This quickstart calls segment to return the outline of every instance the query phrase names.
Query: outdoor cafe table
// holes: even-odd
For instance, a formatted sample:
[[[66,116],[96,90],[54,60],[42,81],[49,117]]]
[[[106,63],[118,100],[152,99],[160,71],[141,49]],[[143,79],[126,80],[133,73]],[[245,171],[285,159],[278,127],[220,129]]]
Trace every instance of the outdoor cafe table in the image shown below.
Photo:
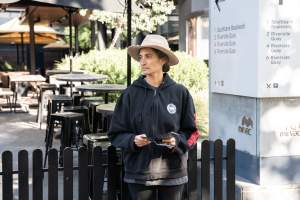
[[[57,69],[53,70],[47,70],[46,72],[46,76],[50,76],[58,74],[69,74],[70,72],[70,70],[64,70]],[[72,71],[73,74],[82,74],[85,72],[81,71]]]
[[[80,74],[70,73],[68,74],[60,74],[54,75],[54,79],[55,78],[60,81],[64,81],[71,82],[70,87],[71,85],[71,97],[72,95],[72,82],[82,82],[80,83],[87,82],[98,81],[102,81],[107,79],[107,76],[103,75],[96,74]]]
[[[126,89],[126,87],[125,85],[117,84],[88,84],[90,85],[85,85],[77,86],[76,89],[81,92],[87,92],[85,91],[100,93],[104,93],[105,95],[105,102],[107,105],[108,101],[108,93],[112,93],[121,92]]]
[[[46,80],[43,76],[39,75],[13,75],[8,78],[10,78],[10,82],[14,82],[15,84],[15,90],[13,91],[14,93],[13,100],[14,98],[14,112],[16,112],[17,93],[18,84],[20,83],[29,82],[36,82],[34,83],[40,82],[44,82]]]
[[[47,70],[46,73],[46,78],[49,83],[50,80],[50,76],[52,76],[58,74],[67,74],[71,73],[70,70],[55,69],[53,70]],[[85,72],[83,71],[72,71],[73,74],[82,74]]]

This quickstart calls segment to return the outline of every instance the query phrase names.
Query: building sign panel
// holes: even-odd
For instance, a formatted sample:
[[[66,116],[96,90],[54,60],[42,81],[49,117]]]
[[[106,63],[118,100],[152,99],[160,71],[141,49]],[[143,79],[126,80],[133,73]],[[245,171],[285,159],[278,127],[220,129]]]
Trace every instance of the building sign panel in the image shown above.
[[[300,96],[300,56],[297,56],[297,52],[300,52],[300,12],[296,9],[300,7],[300,1],[265,0],[261,1],[245,0],[241,1],[237,0],[210,0],[210,57],[211,79],[211,88],[212,92],[255,97],[281,97]]]

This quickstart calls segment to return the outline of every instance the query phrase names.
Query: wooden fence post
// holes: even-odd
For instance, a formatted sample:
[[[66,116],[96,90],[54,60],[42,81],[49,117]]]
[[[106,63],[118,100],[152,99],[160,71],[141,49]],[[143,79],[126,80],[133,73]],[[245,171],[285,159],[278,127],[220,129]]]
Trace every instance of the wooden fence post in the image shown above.
[[[98,146],[93,149],[93,199],[96,200],[102,200],[103,192],[104,174],[103,159],[103,155],[102,148],[99,146]]]
[[[210,148],[209,141],[206,140],[202,142],[201,153],[201,199],[204,200],[209,200],[210,192]]]
[[[2,193],[3,199],[8,200],[13,200],[13,173],[12,175],[13,167],[12,158],[12,154],[10,151],[6,151],[2,153],[2,163],[3,177],[2,179],[3,183],[2,188],[3,186]]]
[[[223,144],[222,140],[219,139],[214,142],[214,199],[217,200],[222,200],[223,194],[222,196],[223,184],[223,164],[222,166],[223,158]]]
[[[50,149],[50,151],[48,153],[49,157],[48,155],[48,200],[58,200],[58,151],[55,149]]]
[[[64,193],[63,191],[64,200],[73,200],[73,152],[72,148],[68,147],[64,149],[63,154],[63,165],[64,171],[63,169],[64,175],[63,183],[64,185]]]
[[[86,148],[84,147],[80,147],[79,150],[79,170],[78,177],[79,175],[78,184],[79,189],[78,192],[79,200],[88,200],[89,198],[89,189],[90,181],[88,165],[88,153]]]
[[[43,158],[42,151],[39,149],[37,149],[33,151],[33,166],[32,181],[33,195],[33,200],[43,200],[43,170],[42,172],[43,166]]]
[[[189,180],[187,185],[188,193],[188,199],[191,200],[197,200],[197,144],[193,146],[193,148],[189,151],[188,158],[188,180]]]
[[[120,181],[120,178],[117,169],[117,157],[116,148],[112,146],[109,146],[108,149],[108,187],[108,192],[107,190],[108,196],[108,200],[116,200],[117,190],[116,192],[117,186],[117,181]]]
[[[227,142],[227,158],[226,167],[227,185],[227,199],[230,200],[235,200],[235,142],[233,139],[229,139]]]
[[[29,182],[28,184],[29,179],[28,172],[29,172],[28,153],[26,150],[22,150],[18,152],[18,172],[19,170],[18,177],[18,185],[19,189],[18,190],[19,200],[29,200]]]

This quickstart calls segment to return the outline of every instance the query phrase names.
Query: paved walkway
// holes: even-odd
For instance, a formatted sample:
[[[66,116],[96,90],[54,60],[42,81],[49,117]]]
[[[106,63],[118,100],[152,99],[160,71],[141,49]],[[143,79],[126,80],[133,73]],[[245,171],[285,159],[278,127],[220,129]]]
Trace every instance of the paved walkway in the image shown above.
[[[12,112],[13,113],[7,112],[10,110],[5,108],[0,110],[0,154],[7,150],[11,151],[13,154],[13,169],[17,170],[18,166],[17,163],[17,159],[18,151],[25,149],[29,152],[29,160],[30,176],[31,178],[32,160],[32,151],[35,149],[41,149],[44,153],[45,146],[44,142],[45,134],[45,123],[40,130],[39,125],[36,121],[37,107],[36,108],[37,99],[28,97],[30,98],[23,98],[20,102],[23,106],[18,108],[16,113]],[[18,199],[18,192],[17,187],[18,183],[17,176],[14,176],[14,199]],[[78,198],[76,193],[77,189],[77,179],[76,177],[77,173],[74,173],[74,200]],[[45,175],[44,182],[44,199],[48,199],[47,196],[47,175]],[[0,178],[0,199],[2,199],[2,178]],[[59,148],[59,140],[54,140],[53,147]],[[59,187],[59,199],[63,199],[62,196],[62,187]],[[62,173],[59,173],[59,185],[62,185]],[[30,200],[32,195],[31,180],[30,182]],[[2,171],[2,167],[1,154],[0,157],[0,171]],[[0,106],[4,103],[2,98],[0,100]]]
[[[36,122],[37,108],[32,106],[37,104],[37,99],[28,97],[30,98],[22,98],[20,102],[18,102],[24,106],[17,108],[17,113],[9,113],[9,109],[5,108],[0,111],[0,154],[4,151],[8,150],[13,152],[13,169],[17,171],[17,157],[18,151],[25,149],[29,152],[29,160],[30,176],[31,178],[32,160],[31,156],[34,149],[40,149],[44,151],[45,123],[43,124],[42,129],[39,129],[39,124]],[[76,193],[78,190],[78,184],[77,173],[75,170],[74,175],[74,183],[73,188],[74,194],[73,198],[74,200],[78,199],[78,194]],[[17,176],[14,176],[14,193],[15,195],[14,199],[18,199],[17,195],[18,195],[17,187],[18,183]],[[44,180],[44,199],[48,199],[47,196],[47,175],[45,175]],[[62,173],[59,173],[59,185],[62,186],[63,184],[63,177]],[[59,140],[54,140],[53,147],[59,149]],[[62,194],[63,187],[59,187],[59,199],[63,199]],[[0,199],[2,199],[2,180],[0,177]],[[4,99],[0,99],[0,108],[3,103],[5,103]],[[1,163],[2,165],[1,156],[0,156],[0,171],[2,170]],[[32,193],[31,183],[30,184],[30,200]],[[74,152],[74,160],[76,163],[77,156]],[[198,150],[198,157],[200,154],[200,147]],[[200,169],[198,165],[198,172],[200,175]],[[198,184],[198,189],[199,188],[200,184]]]

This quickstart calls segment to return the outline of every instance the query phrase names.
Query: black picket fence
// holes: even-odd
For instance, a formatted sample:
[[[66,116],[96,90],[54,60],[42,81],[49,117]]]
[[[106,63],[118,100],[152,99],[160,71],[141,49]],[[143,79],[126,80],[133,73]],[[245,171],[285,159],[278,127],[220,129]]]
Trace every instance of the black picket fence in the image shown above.
[[[74,193],[73,188],[73,171],[78,170],[78,193],[77,195],[79,200],[102,200],[104,196],[107,200],[122,199],[129,199],[125,184],[122,180],[122,164],[120,155],[114,147],[110,146],[106,151],[102,151],[101,147],[94,147],[91,160],[85,147],[79,147],[78,158],[78,165],[73,167],[73,149],[67,147],[63,153],[63,167],[60,167],[58,161],[58,151],[54,149],[49,150],[48,163],[48,168],[43,168],[43,154],[40,149],[34,150],[32,156],[32,200],[43,200],[44,193],[43,188],[44,175],[48,172],[48,200],[59,200],[58,189],[63,187],[63,200],[73,200]],[[197,192],[200,192],[201,199],[205,200],[209,200],[211,193],[210,184],[211,174],[213,174],[214,186],[213,196],[217,200],[222,200],[225,194],[228,200],[235,200],[235,141],[231,139],[227,141],[226,150],[226,156],[223,156],[223,145],[221,140],[216,140],[215,142],[203,141],[201,145],[201,159],[197,160],[197,153],[196,149],[190,151],[188,164],[189,178],[189,182],[186,186],[186,191],[183,199],[196,200],[198,195]],[[18,200],[29,200],[29,164],[28,153],[25,149],[18,152],[18,170],[13,170],[13,154],[9,151],[2,152],[2,170],[0,174],[2,177],[2,200],[13,200],[13,190],[13,175],[17,173],[18,179]],[[201,190],[197,191],[197,177],[201,175]],[[63,185],[58,185],[60,178],[58,171],[63,171]],[[197,163],[201,162],[201,174],[197,174]],[[226,177],[223,177],[223,164],[226,160]],[[226,194],[222,193],[224,180],[226,180]],[[213,173],[210,172],[212,164],[214,169]],[[106,189],[105,194],[103,190],[106,181]],[[210,153],[213,145],[213,154]]]

